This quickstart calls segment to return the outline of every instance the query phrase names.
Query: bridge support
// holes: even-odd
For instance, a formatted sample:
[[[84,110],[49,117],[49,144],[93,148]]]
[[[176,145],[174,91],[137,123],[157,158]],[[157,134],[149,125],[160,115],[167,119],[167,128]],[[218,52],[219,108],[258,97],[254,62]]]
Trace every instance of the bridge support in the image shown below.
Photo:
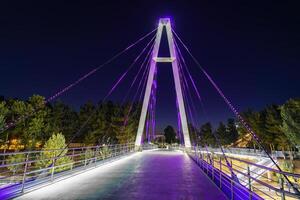
[[[176,93],[181,121],[181,125],[183,134],[185,147],[190,148],[191,146],[190,138],[189,134],[186,114],[183,97],[182,93],[182,89],[179,75],[179,71],[178,62],[176,58],[176,53],[174,41],[171,27],[171,23],[169,18],[160,18],[154,46],[152,53],[152,59],[150,63],[150,68],[148,76],[147,84],[145,93],[143,103],[137,134],[135,144],[138,148],[142,142],[142,136],[144,131],[147,112],[149,104],[150,97],[156,65],[157,62],[168,62],[172,63],[172,68],[175,85]],[[170,57],[159,58],[158,55],[160,44],[162,33],[165,27],[166,30],[170,55]]]

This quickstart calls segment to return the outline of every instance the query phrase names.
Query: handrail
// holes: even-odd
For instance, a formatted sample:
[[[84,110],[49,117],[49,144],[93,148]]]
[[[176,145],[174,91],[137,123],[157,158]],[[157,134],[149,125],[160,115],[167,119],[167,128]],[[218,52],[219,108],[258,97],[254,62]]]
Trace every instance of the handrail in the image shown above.
[[[22,194],[33,187],[46,183],[50,183],[54,181],[65,174],[71,174],[88,169],[92,167],[96,167],[101,163],[116,159],[121,156],[136,152],[137,150],[134,143],[128,143],[126,144],[122,144],[99,146],[78,147],[66,149],[58,149],[40,150],[17,152],[8,152],[0,154],[4,158],[2,161],[2,165],[0,165],[0,181],[5,184],[0,185],[0,199],[12,198]],[[66,151],[65,154],[50,156],[56,151],[62,151],[62,150]],[[156,147],[152,145],[147,147],[149,149]],[[57,161],[53,164],[52,160],[56,160]]]
[[[219,170],[220,174],[219,183],[216,185],[221,184],[221,177],[227,177],[228,180],[224,181],[230,181],[238,185],[243,185],[244,189],[247,189],[253,195],[254,193],[255,191],[260,192],[260,194],[266,197],[273,198],[274,194],[279,194],[281,197],[281,199],[285,199],[285,196],[289,196],[290,198],[299,199],[299,195],[295,193],[289,188],[285,187],[285,185],[289,186],[288,183],[285,183],[282,174],[296,179],[300,178],[300,174],[296,174],[288,172],[282,172],[278,170],[259,164],[231,156],[227,156],[231,163],[231,167],[236,175],[240,175],[238,182],[233,178],[230,177],[231,174],[228,169],[227,165],[223,163],[222,159],[222,155],[218,154],[214,154],[214,156],[209,156],[212,158],[212,162],[210,163],[205,160],[208,156],[207,154],[213,154],[212,152],[204,151],[198,147],[194,147],[194,149],[190,150],[188,153],[198,164],[202,169],[210,178],[215,179],[213,173]],[[279,178],[279,184],[271,178],[265,176],[266,172],[271,172],[277,174]],[[263,191],[256,186],[261,186],[268,189],[270,191]],[[247,166],[247,168],[242,167],[237,163],[233,163],[237,161]],[[249,166],[253,166],[255,169],[255,171],[251,171]],[[268,158],[261,158],[257,160],[261,161]],[[265,178],[267,181],[260,180],[260,178]],[[300,187],[296,183],[294,186]],[[230,195],[229,198],[233,198]]]

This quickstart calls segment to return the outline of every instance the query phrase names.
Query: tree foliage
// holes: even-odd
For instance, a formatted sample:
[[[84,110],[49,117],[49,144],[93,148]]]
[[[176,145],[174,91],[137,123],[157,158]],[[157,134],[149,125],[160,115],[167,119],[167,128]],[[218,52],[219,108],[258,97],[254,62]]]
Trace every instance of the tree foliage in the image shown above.
[[[15,139],[20,140],[26,149],[32,149],[37,147],[37,143],[43,146],[53,133],[62,133],[67,142],[80,143],[87,145],[96,145],[134,142],[138,126],[141,109],[141,104],[130,102],[124,105],[119,104],[111,101],[96,103],[88,102],[82,105],[78,111],[61,101],[57,101],[51,104],[46,102],[44,97],[38,95],[34,95],[26,101],[18,99],[8,99],[2,98],[0,102],[0,129],[7,124],[15,121],[19,121],[14,128],[7,131],[1,135],[1,143]],[[270,150],[288,150],[300,145],[300,99],[292,99],[281,105],[270,105],[259,111],[249,109],[241,113],[246,122],[250,125],[260,140],[264,147]],[[228,146],[236,146],[241,139],[246,138],[248,141],[241,147],[257,147],[256,143],[240,122],[233,119],[228,119],[226,123],[224,122],[219,123],[215,128],[208,122],[199,127],[192,124],[188,124],[191,140],[193,144],[217,146],[216,137],[220,140],[221,145]],[[175,142],[176,135],[173,129],[170,139],[166,142]]]
[[[294,145],[298,147],[300,146],[300,99],[290,99],[290,100],[286,102],[282,107],[281,105],[281,115],[283,123],[282,124],[281,128],[284,133],[287,137],[290,142]]]
[[[199,134],[201,139],[200,140],[200,145],[205,146],[211,146],[215,147],[216,145],[216,140],[213,134],[212,126],[211,123],[208,122],[204,124],[200,127],[200,131]]]
[[[55,171],[60,171],[71,168],[72,159],[70,157],[66,156],[68,149],[66,146],[65,137],[60,133],[54,133],[45,144],[43,148],[40,156],[38,165],[42,168],[48,167],[53,165],[54,163],[54,166],[57,166],[70,163],[70,165],[62,166],[55,169]],[[59,158],[57,160],[57,157],[61,157]]]
[[[25,164],[15,164],[17,163],[21,163],[25,161],[25,155],[22,153],[18,154],[10,155],[7,160],[7,164],[13,164],[15,165],[11,165],[7,167],[12,173],[13,171],[13,174],[17,174],[16,173],[23,170]]]
[[[170,126],[167,126],[164,130],[164,134],[166,143],[172,144],[173,143],[176,141],[176,133],[173,127],[169,125]]]

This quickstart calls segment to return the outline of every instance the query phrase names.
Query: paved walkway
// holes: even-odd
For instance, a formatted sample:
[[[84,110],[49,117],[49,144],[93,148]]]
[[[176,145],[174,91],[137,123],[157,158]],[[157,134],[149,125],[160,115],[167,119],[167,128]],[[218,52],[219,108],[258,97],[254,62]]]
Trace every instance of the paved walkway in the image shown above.
[[[17,199],[53,199],[57,200],[64,199],[101,199],[144,200],[174,200],[178,199],[183,200],[195,200],[199,199],[216,200],[227,199],[218,188],[211,182],[194,162],[186,155],[180,152],[158,151],[146,151],[134,154],[128,157],[86,172],[65,180],[53,184],[26,194]]]

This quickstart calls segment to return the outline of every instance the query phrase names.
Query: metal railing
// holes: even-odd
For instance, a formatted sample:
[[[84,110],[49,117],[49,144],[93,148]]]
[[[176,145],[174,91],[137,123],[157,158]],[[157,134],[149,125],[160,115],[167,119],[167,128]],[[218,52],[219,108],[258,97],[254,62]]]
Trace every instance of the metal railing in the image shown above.
[[[226,156],[229,163],[226,162],[222,154],[216,154],[212,152],[208,152],[202,148],[198,147],[195,147],[187,152],[190,156],[201,168],[230,199],[296,199],[300,199],[300,196],[293,189],[283,177],[285,174],[293,184],[294,187],[299,189],[300,174],[296,174],[287,172],[281,172],[274,168],[267,166],[267,158],[263,158],[263,162],[258,162],[254,160],[249,160],[228,156]]]
[[[79,173],[119,158],[122,156],[139,151],[133,144],[124,144],[122,145],[116,145],[96,146],[75,148],[46,150],[19,152],[10,152],[0,154],[2,166],[0,164],[0,199],[12,198],[31,190],[56,181]],[[181,150],[187,152],[190,156],[224,193],[231,199],[299,199],[299,195],[293,191],[293,189],[283,178],[283,174],[287,176],[293,183],[295,188],[299,188],[300,174],[296,174],[285,172],[281,172],[269,166],[268,160],[263,156],[257,160],[243,159],[233,157],[226,153],[229,164],[225,162],[223,155],[214,151],[210,152],[207,148],[194,147],[193,149],[188,149],[183,146],[170,146],[170,150]],[[152,145],[147,145],[142,149],[152,149],[157,146]],[[263,162],[257,162],[258,160]]]
[[[233,154],[245,156],[264,157],[268,157],[266,153],[263,150],[259,149],[241,148],[235,148],[231,147],[229,148],[223,148],[223,151],[227,154]],[[291,153],[294,158],[300,158],[300,154],[299,152],[291,151],[292,152],[286,151],[273,151],[272,150],[271,155],[277,158],[281,158],[290,157]],[[203,150],[207,150],[208,152],[221,153],[222,153],[221,149],[220,148],[216,148],[206,147],[208,148],[203,148]]]
[[[127,155],[136,151],[135,145],[130,143],[131,144],[122,144],[112,145],[96,146],[76,148],[44,150],[20,152],[9,152],[0,154],[1,161],[2,165],[0,165],[0,199],[8,199],[22,194],[35,188],[40,187],[44,184],[47,184],[68,176],[70,176],[91,168],[96,167],[104,163],[112,161],[124,155]]]

